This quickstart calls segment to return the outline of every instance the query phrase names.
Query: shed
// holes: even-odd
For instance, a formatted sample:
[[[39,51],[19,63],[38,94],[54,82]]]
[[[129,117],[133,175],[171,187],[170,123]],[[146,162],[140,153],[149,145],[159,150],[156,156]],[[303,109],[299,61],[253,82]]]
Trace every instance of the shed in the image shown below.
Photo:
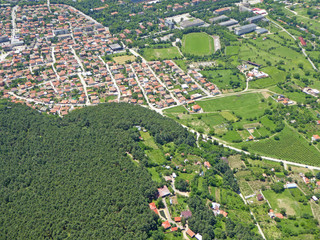
[[[295,183],[287,183],[286,186],[286,188],[290,189],[295,188],[297,188],[297,184]]]
[[[260,28],[255,30],[257,32],[255,33],[261,34],[268,33],[268,30],[264,28]]]
[[[195,236],[196,239],[198,240],[202,240],[202,234],[201,236],[198,232]]]

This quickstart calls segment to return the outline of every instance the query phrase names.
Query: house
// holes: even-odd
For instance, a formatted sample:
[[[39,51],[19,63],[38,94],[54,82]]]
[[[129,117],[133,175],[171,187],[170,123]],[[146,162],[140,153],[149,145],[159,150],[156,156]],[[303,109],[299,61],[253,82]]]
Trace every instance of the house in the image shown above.
[[[171,194],[169,190],[166,185],[164,187],[160,188],[158,188],[158,191],[159,197],[165,197]]]
[[[303,180],[305,183],[305,184],[309,184],[310,182],[310,180],[306,177],[304,175]]]
[[[281,219],[283,219],[284,218],[282,214],[281,213],[277,213],[276,212],[275,217],[277,217]]]
[[[228,213],[222,210],[219,210],[218,213],[219,214],[224,215],[222,216],[227,217]]]
[[[156,213],[158,216],[158,213],[159,215],[158,210],[154,202],[153,202],[149,204],[150,209]]]
[[[181,213],[181,217],[187,219],[191,217],[192,216],[192,212],[190,211],[182,211]]]
[[[175,217],[174,220],[176,222],[181,222],[181,217]]]
[[[173,227],[172,229],[171,227],[171,232],[174,232],[178,230],[178,227]]]
[[[311,139],[313,140],[311,141],[320,141],[320,139],[319,135],[313,135]]]
[[[198,105],[194,105],[193,107],[192,105],[192,110],[196,112],[200,111],[201,109],[202,108]]]
[[[164,227],[164,229],[167,229],[171,227],[171,223],[170,225],[169,221],[166,221],[162,223],[162,227]]]
[[[189,235],[192,239],[195,235],[195,233],[191,230],[189,229],[186,231],[187,235]]]
[[[273,209],[270,209],[268,215],[271,217],[269,218],[274,218],[275,216]]]
[[[319,189],[320,187],[320,182],[319,180],[316,184]]]
[[[207,169],[210,169],[211,168],[211,164],[207,161],[206,162],[205,160],[204,165]]]
[[[258,202],[259,201],[263,201],[264,199],[263,195],[262,194],[258,194],[257,197]]]
[[[212,208],[216,210],[219,210],[220,206],[220,204],[215,202],[212,202]]]

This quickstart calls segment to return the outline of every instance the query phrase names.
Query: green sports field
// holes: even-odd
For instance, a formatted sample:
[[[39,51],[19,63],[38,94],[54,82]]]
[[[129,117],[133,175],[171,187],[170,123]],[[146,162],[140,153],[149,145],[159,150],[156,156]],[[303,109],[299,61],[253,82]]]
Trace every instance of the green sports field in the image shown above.
[[[214,42],[213,38],[209,35],[205,33],[191,33],[183,36],[182,45],[182,52],[186,54],[190,54],[199,56],[208,55],[214,53]]]

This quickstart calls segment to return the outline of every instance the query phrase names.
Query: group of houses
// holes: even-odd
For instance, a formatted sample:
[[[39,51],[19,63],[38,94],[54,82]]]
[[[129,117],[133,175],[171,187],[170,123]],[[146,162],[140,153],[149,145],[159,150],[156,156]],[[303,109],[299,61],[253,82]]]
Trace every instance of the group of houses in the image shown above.
[[[118,39],[112,37],[108,29],[101,25],[91,20],[77,10],[66,5],[52,5],[50,11],[46,5],[18,6],[16,12],[16,23],[15,36],[19,41],[23,42],[23,46],[12,46],[7,49],[9,57],[0,63],[0,91],[4,92],[3,96],[16,102],[25,101],[34,108],[40,109],[55,114],[61,114],[87,103],[95,104],[100,102],[98,98],[118,94],[104,63],[97,56],[116,52],[123,49],[115,44]],[[11,25],[7,25],[8,29],[12,30]],[[85,94],[86,89],[89,94]]]

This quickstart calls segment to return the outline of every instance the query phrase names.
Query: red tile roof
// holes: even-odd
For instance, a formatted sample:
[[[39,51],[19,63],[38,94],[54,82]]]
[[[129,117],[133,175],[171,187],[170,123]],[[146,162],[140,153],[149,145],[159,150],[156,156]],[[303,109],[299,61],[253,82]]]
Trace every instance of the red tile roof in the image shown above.
[[[166,229],[167,229],[171,227],[171,223],[170,225],[169,221],[166,221],[162,223],[162,226]]]
[[[195,233],[189,229],[185,232],[192,238],[195,236]]]

